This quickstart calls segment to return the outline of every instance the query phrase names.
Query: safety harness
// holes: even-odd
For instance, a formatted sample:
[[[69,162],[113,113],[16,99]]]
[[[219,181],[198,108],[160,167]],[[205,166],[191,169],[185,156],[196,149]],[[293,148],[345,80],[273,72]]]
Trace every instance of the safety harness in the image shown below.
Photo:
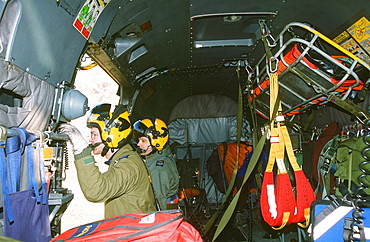
[[[296,160],[288,131],[284,123],[284,117],[282,113],[280,101],[278,99],[278,73],[270,73],[270,113],[271,121],[270,125],[271,133],[270,141],[271,145],[269,160],[264,175],[264,179],[262,184],[261,199],[260,201],[262,214],[266,222],[275,229],[278,230],[291,223],[295,223],[304,228],[308,226],[310,217],[310,205],[315,199],[313,190],[306,177]],[[296,185],[294,195],[288,171],[284,163],[284,158],[285,150],[288,157],[289,162],[294,172],[295,183]],[[276,185],[275,180],[274,167],[275,163],[277,164]],[[274,116],[274,108],[278,106],[278,115]]]

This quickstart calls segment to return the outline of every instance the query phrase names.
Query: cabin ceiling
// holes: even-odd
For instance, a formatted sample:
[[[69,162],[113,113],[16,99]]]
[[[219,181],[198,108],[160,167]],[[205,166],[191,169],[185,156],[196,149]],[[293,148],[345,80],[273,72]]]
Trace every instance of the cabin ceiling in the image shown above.
[[[366,6],[370,6],[369,2],[359,1],[364,4],[348,4],[348,1],[315,1],[275,0],[249,1],[242,0],[224,1],[134,1],[130,2],[118,1],[111,1],[102,14],[115,13],[108,27],[92,34],[92,38],[96,41],[100,41],[102,47],[119,69],[124,70],[126,80],[140,90],[134,100],[134,115],[138,116],[147,115],[155,115],[167,119],[173,107],[182,99],[189,96],[206,93],[227,95],[237,101],[238,80],[236,73],[236,67],[239,60],[247,60],[252,66],[264,55],[259,21],[265,21],[273,36],[278,34],[286,25],[292,22],[307,22],[315,26],[330,37],[334,37],[342,30],[341,26],[352,19],[365,14]],[[126,90],[129,98],[131,90]],[[100,36],[99,31],[106,35]],[[245,76],[245,71],[240,73]]]

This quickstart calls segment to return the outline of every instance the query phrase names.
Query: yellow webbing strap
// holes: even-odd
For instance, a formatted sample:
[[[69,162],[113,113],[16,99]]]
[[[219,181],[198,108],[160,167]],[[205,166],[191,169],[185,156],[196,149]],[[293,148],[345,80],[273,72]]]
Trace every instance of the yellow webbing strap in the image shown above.
[[[280,145],[279,149],[276,153],[281,155],[282,152],[284,155],[284,151],[286,151],[288,158],[289,161],[293,169],[293,171],[300,171],[301,169],[295,157],[291,141],[288,130],[284,122],[278,122],[277,125]],[[297,223],[300,227],[304,228],[308,227],[310,219],[310,208],[305,208],[304,211],[305,224],[301,223]],[[283,225],[278,228],[271,227],[276,230],[283,228],[283,226],[288,221],[284,219],[289,219],[289,217],[286,217],[284,213],[283,220]],[[282,160],[278,160],[278,157],[276,157],[276,160],[279,168],[279,172],[282,172],[279,165],[280,161],[283,165],[284,163],[284,156],[283,157],[282,155]],[[274,92],[276,96],[278,91],[274,89],[273,92],[270,88],[270,93]],[[279,111],[280,115],[281,115],[282,108],[281,110],[281,105],[279,102]],[[296,185],[299,186],[299,184]],[[277,79],[276,82],[277,84]]]
[[[279,227],[270,227],[275,230],[280,230],[284,228],[287,224],[290,217],[290,212],[284,212],[283,215],[282,221],[282,225]]]
[[[311,211],[309,207],[307,208],[305,208],[304,211],[304,215],[306,223],[307,224],[300,223],[296,223],[302,228],[307,228],[310,224],[310,215],[311,217],[310,212],[311,214],[310,210]]]
[[[301,169],[298,163],[294,154],[290,137],[286,126],[284,125],[280,125],[280,129],[284,145],[285,145],[285,150],[287,151],[287,155],[290,163],[293,169],[293,171],[297,171],[301,170]],[[304,211],[305,224],[301,223],[297,223],[300,227],[305,228],[309,226],[310,216],[310,208],[305,208]],[[296,186],[299,186],[299,184],[296,184]]]
[[[301,168],[298,163],[294,154],[290,137],[286,126],[284,125],[280,125],[281,134],[285,145],[285,149],[286,149],[289,161],[293,169],[293,171],[299,171],[302,169]],[[310,216],[310,209],[309,207],[304,209],[304,212],[305,224],[301,223],[297,223],[300,227],[305,228],[306,228],[309,226]],[[296,186],[301,186],[298,184],[296,184]]]
[[[271,132],[271,138],[276,140],[270,140],[271,144],[269,160],[266,170],[268,172],[272,172],[275,162],[276,162],[278,169],[279,174],[288,172],[285,166],[284,161],[285,150],[287,150],[287,154],[289,159],[295,158],[290,140],[290,138],[285,125],[282,125],[281,119],[283,119],[281,102],[278,99],[278,92],[279,88],[278,83],[278,73],[270,73],[270,110]],[[271,227],[275,230],[280,230],[286,226],[291,216],[290,212],[284,212],[282,219],[282,224],[278,227]],[[278,109],[278,115],[273,115],[276,114],[275,107],[279,108]],[[293,167],[297,170],[297,165]]]
[[[278,94],[278,73],[269,73],[270,81],[270,117],[271,139],[270,137],[271,144],[269,160],[268,164],[265,171],[272,172],[275,160],[277,164],[279,169],[279,173],[286,173],[286,169],[284,163],[284,139],[282,139],[280,132],[280,122],[276,122],[274,113],[274,109],[277,105],[279,114],[282,109],[280,101],[276,101]],[[276,141],[273,140],[276,139]]]
[[[267,27],[264,21],[260,21],[260,27],[262,35],[262,42],[263,42],[266,55],[266,58],[268,62],[268,68],[270,68],[269,78],[270,80],[270,129],[271,135],[270,140],[271,143],[270,152],[268,163],[266,169],[267,172],[271,172],[273,169],[276,160],[278,168],[279,173],[287,171],[284,164],[284,145],[283,140],[279,136],[279,129],[280,123],[276,121],[276,114],[279,110],[280,115],[282,110],[280,99],[278,95],[278,74],[274,71],[276,68],[276,63],[271,61],[272,53],[269,45],[266,39],[267,35]],[[290,217],[290,212],[284,212],[282,220],[282,225],[278,228],[271,227],[277,230],[283,228],[287,223]],[[276,139],[272,141],[271,139]]]
[[[293,169],[295,171],[301,170],[301,169],[298,163],[294,154],[290,137],[286,126],[284,125],[280,125],[280,132],[283,138],[283,140],[287,154],[288,158]]]
[[[279,138],[280,150],[278,151],[279,153],[283,152],[283,157],[276,157],[284,159],[284,151],[286,150],[288,158],[293,169],[295,171],[301,170],[300,166],[299,165],[296,160],[296,158],[294,154],[292,145],[288,130],[284,122],[276,122],[277,124],[277,128],[273,127],[273,123],[272,125],[271,132],[271,137],[273,134],[273,130]],[[278,77],[277,73],[272,73],[274,74],[270,74],[270,93],[272,101],[270,101],[270,113],[272,116],[273,112],[273,111],[272,107],[276,105],[274,101],[278,95]],[[277,105],[279,106],[278,111],[280,116],[282,116],[282,109],[280,101]]]

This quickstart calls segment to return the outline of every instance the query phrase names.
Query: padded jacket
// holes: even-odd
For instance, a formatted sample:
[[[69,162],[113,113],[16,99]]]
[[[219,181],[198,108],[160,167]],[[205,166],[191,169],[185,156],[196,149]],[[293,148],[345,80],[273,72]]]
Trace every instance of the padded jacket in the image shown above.
[[[156,211],[155,205],[154,194],[149,180],[147,168],[138,154],[133,150],[131,146],[127,144],[113,154],[108,170],[104,173],[101,173],[95,163],[95,159],[91,154],[92,148],[85,148],[82,153],[75,156],[75,162],[79,183],[82,191],[87,200],[91,202],[105,202],[105,218],[128,213],[140,213]]]

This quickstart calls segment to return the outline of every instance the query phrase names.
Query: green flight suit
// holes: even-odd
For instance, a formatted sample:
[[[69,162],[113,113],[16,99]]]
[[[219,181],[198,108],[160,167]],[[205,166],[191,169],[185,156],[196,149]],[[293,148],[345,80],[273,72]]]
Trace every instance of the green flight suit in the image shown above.
[[[139,155],[134,151],[130,145],[125,145],[114,154],[108,169],[105,173],[101,173],[95,163],[95,159],[91,154],[92,148],[85,148],[82,153],[75,156],[75,162],[79,183],[82,191],[87,200],[91,202],[105,202],[105,218],[128,213],[139,213],[156,211],[153,191],[148,176],[148,171]]]
[[[155,195],[159,203],[162,210],[166,210],[167,203],[166,199],[176,194],[177,194],[179,185],[179,175],[173,155],[169,147],[167,145],[162,151],[158,151],[151,155],[147,156],[145,161],[148,167],[149,168]]]

